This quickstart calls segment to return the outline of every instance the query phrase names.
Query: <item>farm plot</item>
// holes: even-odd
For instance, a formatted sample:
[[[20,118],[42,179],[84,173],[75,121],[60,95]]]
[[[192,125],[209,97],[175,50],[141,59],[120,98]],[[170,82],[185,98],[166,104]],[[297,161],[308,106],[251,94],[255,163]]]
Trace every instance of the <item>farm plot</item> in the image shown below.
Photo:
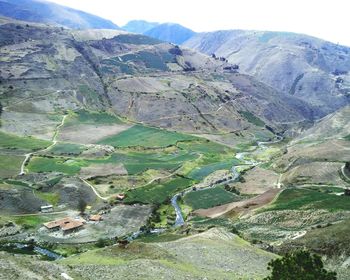
[[[50,141],[41,140],[36,138],[30,137],[22,137],[12,134],[8,134],[0,131],[0,146],[1,148],[10,149],[14,149],[30,151],[40,150],[45,148],[49,146],[51,143]]]
[[[150,204],[161,204],[168,200],[173,195],[187,188],[192,184],[192,180],[185,178],[181,177],[177,177],[167,182],[158,184],[156,183],[146,186],[131,190],[127,192],[127,197],[124,202],[134,203],[136,202]]]
[[[198,209],[205,209],[224,204],[239,200],[242,198],[237,195],[227,191],[222,187],[217,187],[209,189],[200,191],[194,191],[189,193],[185,195],[184,200],[185,203],[195,210]]]
[[[38,157],[34,157],[29,163],[27,167],[30,172],[38,173],[47,172],[58,172],[63,173],[67,175],[74,175],[78,173],[79,173],[81,167],[85,165],[84,161],[78,160],[69,159],[61,158],[54,158]]]
[[[1,155],[0,153],[0,177],[5,178],[11,177],[18,174],[20,170],[22,162],[23,162],[24,158],[23,156],[11,155]]]
[[[58,139],[62,141],[85,144],[90,144],[95,143],[106,137],[112,136],[117,134],[123,131],[128,129],[130,126],[124,123],[117,117],[106,113],[91,112],[82,110],[78,112],[70,114],[64,126],[60,131]]]
[[[348,197],[344,196],[339,196],[332,194],[321,192],[314,190],[298,188],[298,189],[293,188],[289,189],[286,189],[281,193],[273,204],[269,207],[264,209],[266,211],[279,210],[283,210],[318,209],[322,209],[330,211],[339,211],[343,210],[350,211],[350,201]]]
[[[197,139],[193,136],[166,130],[138,125],[134,125],[134,126],[125,131],[113,136],[104,139],[97,143],[102,144],[110,145],[116,147],[133,147],[137,146],[149,148],[156,147],[165,147],[173,145],[180,141],[187,141]]]

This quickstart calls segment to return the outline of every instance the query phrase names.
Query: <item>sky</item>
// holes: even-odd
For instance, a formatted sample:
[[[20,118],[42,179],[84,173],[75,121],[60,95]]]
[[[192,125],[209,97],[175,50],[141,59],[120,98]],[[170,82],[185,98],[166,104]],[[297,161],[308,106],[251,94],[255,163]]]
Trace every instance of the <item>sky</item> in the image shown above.
[[[286,31],[307,34],[344,45],[350,46],[350,0],[344,0],[229,0],[218,0],[212,1],[202,0],[89,0],[49,0],[60,4],[82,10],[108,19],[121,26],[134,19],[141,19],[159,22],[174,22],[185,26],[197,32],[231,29],[241,29],[279,31]]]

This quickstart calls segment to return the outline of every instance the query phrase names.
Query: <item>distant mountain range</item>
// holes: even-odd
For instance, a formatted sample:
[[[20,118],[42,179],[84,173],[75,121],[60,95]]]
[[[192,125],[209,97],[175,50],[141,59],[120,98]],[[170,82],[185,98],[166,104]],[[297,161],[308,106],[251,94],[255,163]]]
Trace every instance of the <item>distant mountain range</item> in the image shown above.
[[[3,16],[25,21],[44,23],[55,24],[74,29],[120,29],[117,25],[110,21],[94,15],[46,1],[38,0],[0,0],[0,15]]]
[[[129,32],[143,34],[149,30],[161,24],[157,22],[150,22],[143,20],[131,20],[133,21],[129,21],[126,25],[122,26],[122,29]]]
[[[150,22],[142,20],[134,20],[129,22],[124,26],[122,28],[127,31],[130,32],[142,34],[164,41],[176,44],[181,44],[196,34],[194,31],[179,24],[173,23],[164,23]]]
[[[232,65],[239,67],[239,71],[249,75],[280,92],[284,98],[292,97],[307,103],[312,111],[313,119],[322,117],[350,103],[350,48],[341,46],[306,35],[283,32],[232,30],[198,33],[176,23],[164,23],[150,22],[143,20],[133,20],[122,27],[126,32],[139,33],[160,40],[187,47],[208,55],[212,55],[216,59],[226,61]],[[44,1],[34,0],[0,0],[0,15],[22,20],[60,25],[75,29],[120,29],[118,26],[109,21],[87,13]],[[307,112],[308,118],[310,118],[310,112]]]

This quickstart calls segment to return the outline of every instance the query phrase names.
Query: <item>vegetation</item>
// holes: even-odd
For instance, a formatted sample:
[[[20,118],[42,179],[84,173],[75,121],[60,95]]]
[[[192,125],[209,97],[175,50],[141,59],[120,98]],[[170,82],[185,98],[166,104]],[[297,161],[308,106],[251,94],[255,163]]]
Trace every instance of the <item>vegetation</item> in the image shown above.
[[[192,184],[192,180],[186,178],[180,177],[171,180],[165,183],[157,184],[153,184],[128,191],[126,196],[125,202],[132,203],[138,202],[141,203],[156,204],[160,205],[171,198],[171,196],[187,188]]]
[[[50,154],[51,153],[55,155],[78,155],[84,151],[85,150],[84,146],[78,144],[66,143],[57,143],[57,144],[53,146],[50,150]]]
[[[73,175],[77,174],[80,170],[82,163],[83,162],[73,160],[69,160],[62,158],[56,158],[38,157],[34,157],[29,163],[28,168],[30,172],[34,172],[38,173],[45,172],[58,172],[63,173],[69,175]]]
[[[22,156],[8,155],[1,155],[0,153],[0,177],[1,177],[5,178],[10,177],[19,173],[21,165],[24,159],[24,157]]]
[[[54,206],[58,205],[59,200],[60,198],[59,194],[55,193],[46,192],[42,192],[36,191],[35,194],[36,196]]]
[[[271,207],[264,209],[267,210],[285,210],[308,209],[323,209],[331,211],[336,211],[343,210],[350,211],[350,201],[348,197],[342,196],[338,196],[313,190],[307,189],[286,189],[281,193]]]
[[[81,215],[83,215],[85,212],[87,206],[87,202],[82,198],[80,198],[78,202],[78,209]]]
[[[238,160],[234,159],[233,160],[229,160],[227,161],[214,163],[207,165],[198,167],[189,173],[188,176],[191,178],[199,181],[203,179],[215,171],[220,170],[230,170],[233,165],[238,163]]]
[[[51,144],[51,142],[44,140],[37,139],[32,137],[21,137],[16,135],[5,133],[0,131],[0,147],[8,149],[16,149],[31,150],[33,151],[43,149],[47,147]]]
[[[350,221],[349,219],[332,224],[328,224],[317,227],[309,231],[301,238],[299,238],[285,244],[283,247],[282,251],[288,251],[294,248],[308,248],[309,250],[318,254],[326,255],[332,257],[342,255],[346,256],[350,254],[350,234],[349,236]]]
[[[259,118],[250,112],[246,111],[241,111],[239,112],[245,119],[246,117],[247,121],[257,126],[264,127],[265,125],[265,123]]]
[[[195,137],[171,131],[155,128],[138,125],[135,125],[127,130],[120,133],[114,136],[105,139],[99,142],[101,144],[111,145],[117,147],[131,147],[135,146],[150,147],[166,147],[175,144],[180,141],[187,141],[195,139]]]
[[[200,209],[204,209],[240,200],[240,197],[230,192],[228,192],[222,187],[217,187],[209,189],[199,191],[201,190],[191,192],[185,195],[184,202],[190,206],[193,210]]]
[[[140,51],[140,52],[132,54],[127,54],[121,57],[123,61],[143,62],[147,68],[151,68],[162,71],[169,71],[168,67],[166,63],[171,61],[171,59],[169,59],[169,55],[172,59],[173,56],[169,54],[164,57],[163,56],[159,54],[155,54],[151,52],[144,51]]]
[[[79,123],[78,124],[84,123],[95,124],[121,124],[122,122],[119,118],[113,115],[106,112],[97,112],[84,110],[80,110],[74,113],[71,113],[65,124],[68,125]]]
[[[313,255],[306,251],[299,251],[294,253],[286,254],[284,257],[275,259],[270,261],[268,265],[268,270],[271,270],[271,275],[263,279],[266,280],[301,280],[299,279],[312,280],[316,279],[319,280],[336,280],[336,273],[325,270],[323,263],[321,259],[318,255]]]

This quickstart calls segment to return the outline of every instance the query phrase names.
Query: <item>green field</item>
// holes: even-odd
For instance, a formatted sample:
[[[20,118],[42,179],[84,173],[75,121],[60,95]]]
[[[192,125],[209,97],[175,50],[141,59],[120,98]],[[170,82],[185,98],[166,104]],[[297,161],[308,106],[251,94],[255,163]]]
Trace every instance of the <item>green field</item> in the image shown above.
[[[35,195],[41,199],[55,206],[58,204],[60,198],[59,194],[55,193],[53,193],[43,192],[35,191]]]
[[[123,122],[118,117],[113,115],[106,112],[98,112],[83,110],[81,110],[70,114],[65,123],[65,126],[67,126],[75,124],[122,124]]]
[[[80,170],[80,166],[84,165],[84,162],[73,160],[66,159],[62,158],[49,158],[39,157],[36,157],[32,158],[27,167],[30,172],[40,173],[43,172],[58,172],[63,173],[67,175],[73,175],[77,174]]]
[[[198,157],[198,155],[193,153],[189,153],[185,151],[181,151],[178,153],[152,152],[141,152],[131,151],[133,152],[121,153],[116,153],[112,154],[109,158],[92,160],[87,160],[86,163],[92,163],[96,164],[101,163],[122,163],[127,170],[129,175],[139,174],[149,169],[164,170],[171,171],[179,167],[186,161],[192,160]]]
[[[215,163],[199,167],[196,168],[188,174],[188,177],[199,181],[203,179],[209,175],[210,174],[218,170],[230,170],[233,165],[238,164],[239,160],[234,159],[232,160],[231,160],[220,162]]]
[[[286,189],[280,194],[275,202],[269,207],[264,209],[265,211],[276,210],[283,210],[322,209],[332,211],[338,211],[342,210],[349,211],[350,209],[350,201],[349,197],[343,196],[339,196],[335,195],[308,189]]]
[[[127,192],[127,196],[125,202],[131,203],[135,203],[137,202],[141,203],[154,204],[160,204],[164,203],[169,199],[175,194],[187,188],[192,184],[192,180],[186,178],[178,177],[167,182],[159,184],[152,184],[144,187],[140,187],[136,189],[131,190]]]
[[[199,191],[193,191],[185,195],[184,202],[190,206],[193,210],[200,209],[205,209],[224,204],[240,200],[240,197],[230,192],[228,192],[221,187],[216,187],[210,189]]]
[[[10,134],[5,133],[0,131],[0,148],[27,150],[34,151],[43,149],[49,146],[51,143],[50,141],[42,140],[31,137],[21,137],[16,135]]]
[[[1,155],[0,153],[0,177],[6,178],[9,177],[19,174],[22,162],[23,162],[24,158],[23,156],[7,155]]]
[[[62,143],[58,143],[52,147],[49,151],[51,154],[58,155],[78,155],[82,153],[85,149],[86,148],[82,145],[69,143],[65,143],[61,142]]]
[[[103,144],[110,145],[116,147],[132,147],[136,146],[147,147],[166,147],[175,144],[180,141],[187,141],[197,139],[192,136],[170,131],[149,127],[139,125],[135,125],[132,127],[114,136],[109,137],[99,142],[99,144]]]

